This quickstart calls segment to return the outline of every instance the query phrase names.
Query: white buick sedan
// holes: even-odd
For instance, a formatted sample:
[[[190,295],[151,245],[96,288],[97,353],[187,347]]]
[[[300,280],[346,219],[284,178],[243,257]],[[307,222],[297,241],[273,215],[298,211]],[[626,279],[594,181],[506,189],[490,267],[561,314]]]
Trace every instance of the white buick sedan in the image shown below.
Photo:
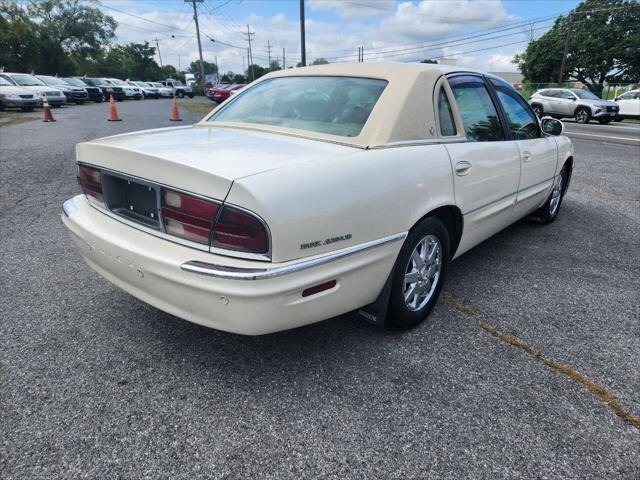
[[[77,145],[78,180],[83,193],[64,202],[62,220],[87,263],[108,280],[143,301],[186,320],[225,331],[254,335],[297,327],[353,311],[378,324],[410,329],[426,318],[440,295],[451,261],[515,221],[528,215],[544,225],[556,219],[571,177],[574,151],[559,119],[538,119],[522,96],[501,79],[473,71],[435,65],[378,63],[316,66],[269,73],[220,105],[196,125],[123,134]]]

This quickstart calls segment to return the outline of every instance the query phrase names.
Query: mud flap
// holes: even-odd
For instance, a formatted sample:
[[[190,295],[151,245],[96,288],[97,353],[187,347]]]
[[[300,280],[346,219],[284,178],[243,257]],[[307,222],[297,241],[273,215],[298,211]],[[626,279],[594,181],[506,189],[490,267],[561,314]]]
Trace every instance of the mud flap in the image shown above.
[[[395,270],[395,266],[389,275],[387,280],[381,292],[375,301],[372,303],[362,307],[356,311],[359,316],[368,322],[378,326],[384,326],[388,312],[388,308],[391,291],[393,273]]]

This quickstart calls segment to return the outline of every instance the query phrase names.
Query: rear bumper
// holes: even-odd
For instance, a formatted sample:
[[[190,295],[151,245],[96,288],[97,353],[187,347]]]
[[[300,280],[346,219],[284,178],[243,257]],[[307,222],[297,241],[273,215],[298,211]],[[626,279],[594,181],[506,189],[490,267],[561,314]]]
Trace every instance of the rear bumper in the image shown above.
[[[200,251],[153,236],[126,225],[102,213],[90,205],[85,196],[79,195],[65,202],[62,220],[84,259],[93,269],[117,286],[143,301],[178,317],[209,327],[240,334],[257,335],[293,328],[340,315],[373,302],[383,287],[401,247],[404,234],[390,237],[377,245],[326,261],[318,261],[330,255],[310,257],[303,260],[277,264],[231,258]],[[338,281],[334,288],[302,298],[302,290],[334,279]]]

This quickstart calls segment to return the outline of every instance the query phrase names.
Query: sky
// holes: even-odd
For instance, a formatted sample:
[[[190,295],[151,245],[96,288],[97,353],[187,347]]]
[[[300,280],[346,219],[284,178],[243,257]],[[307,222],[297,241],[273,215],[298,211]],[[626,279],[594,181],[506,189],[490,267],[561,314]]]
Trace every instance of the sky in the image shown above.
[[[512,62],[514,55],[525,50],[529,39],[539,37],[552,26],[554,17],[568,12],[578,4],[577,0],[305,0],[307,64],[317,58],[324,58],[332,62],[357,62],[359,46],[364,48],[364,62],[377,61],[409,62],[427,59],[453,59],[457,65],[488,71],[511,72],[518,70]],[[283,47],[287,66],[295,65],[300,59],[300,15],[299,0],[200,0],[197,4],[204,60],[211,62],[217,59],[221,71],[243,72],[246,66],[247,24],[252,33],[253,62],[265,66],[268,62],[268,45],[271,45],[271,58],[282,63]],[[120,23],[116,31],[118,43],[150,41],[154,46],[157,38],[163,65],[170,64],[185,70],[192,61],[199,59],[192,4],[181,0],[102,0],[102,9]]]

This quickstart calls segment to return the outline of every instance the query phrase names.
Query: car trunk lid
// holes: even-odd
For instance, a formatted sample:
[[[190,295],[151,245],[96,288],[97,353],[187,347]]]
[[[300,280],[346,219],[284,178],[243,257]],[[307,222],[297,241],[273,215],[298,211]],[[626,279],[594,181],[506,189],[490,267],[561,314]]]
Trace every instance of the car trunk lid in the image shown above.
[[[220,200],[224,200],[234,180],[263,172],[313,160],[323,157],[331,157],[353,153],[353,147],[277,134],[234,128],[211,127],[202,124],[193,126],[152,130],[113,136],[79,144],[77,148],[77,161],[128,175]]]

